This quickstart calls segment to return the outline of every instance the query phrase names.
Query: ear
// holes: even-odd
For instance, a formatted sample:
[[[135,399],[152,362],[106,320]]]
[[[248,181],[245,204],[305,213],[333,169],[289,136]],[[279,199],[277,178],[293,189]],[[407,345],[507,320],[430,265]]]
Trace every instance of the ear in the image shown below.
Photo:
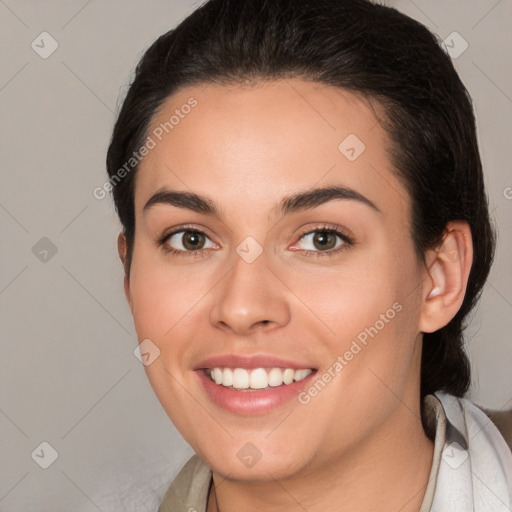
[[[121,232],[118,236],[117,243],[118,249],[118,253],[123,265],[124,269],[124,289],[126,300],[132,309],[132,304],[130,290],[129,274],[129,270],[127,267],[127,261],[126,257],[127,251],[127,246],[125,234]]]
[[[424,332],[433,332],[447,325],[460,309],[464,298],[473,258],[473,247],[470,226],[464,221],[452,221],[447,224],[441,244],[433,250],[427,252],[426,259],[428,276],[423,285],[422,305],[419,324],[419,331]]]

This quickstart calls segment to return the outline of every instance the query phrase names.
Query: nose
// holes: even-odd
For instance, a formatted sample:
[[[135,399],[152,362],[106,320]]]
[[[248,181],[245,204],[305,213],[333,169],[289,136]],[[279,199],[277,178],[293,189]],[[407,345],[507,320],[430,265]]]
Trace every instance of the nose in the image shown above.
[[[255,261],[248,263],[242,258],[235,254],[233,266],[217,287],[217,293],[210,314],[210,322],[216,327],[242,336],[248,335],[257,330],[270,330],[280,326],[284,326],[290,321],[290,309],[285,286],[267,264],[264,251]]]

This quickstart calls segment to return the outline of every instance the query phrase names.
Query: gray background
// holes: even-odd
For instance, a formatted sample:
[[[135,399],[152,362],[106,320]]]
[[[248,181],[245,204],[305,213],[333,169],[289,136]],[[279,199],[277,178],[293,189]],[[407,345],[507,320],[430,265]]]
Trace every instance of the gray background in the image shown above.
[[[6,512],[128,510],[141,512],[155,510],[169,482],[192,453],[171,424],[149,386],[142,366],[133,354],[137,341],[122,289],[122,268],[117,258],[116,241],[119,225],[109,198],[96,200],[91,191],[105,182],[104,159],[115,115],[137,61],[147,46],[200,4],[189,0],[131,2],[0,0],[0,164],[2,183],[0,191],[1,259],[0,264],[0,296],[2,355],[0,359],[0,510]],[[498,409],[512,407],[512,346],[509,333],[512,327],[512,175],[510,168],[512,89],[510,64],[512,55],[512,0],[446,1],[397,0],[387,2],[427,25],[443,39],[457,31],[470,46],[454,62],[474,100],[492,214],[499,228],[499,247],[492,275],[468,330],[469,346],[474,375],[470,398],[482,405]],[[56,51],[44,60],[30,45],[45,30],[59,43]],[[30,456],[46,440],[59,455],[47,470],[34,462],[50,456],[47,448],[44,457]],[[451,39],[454,50],[461,50],[464,41]],[[43,50],[50,48],[47,38]]]

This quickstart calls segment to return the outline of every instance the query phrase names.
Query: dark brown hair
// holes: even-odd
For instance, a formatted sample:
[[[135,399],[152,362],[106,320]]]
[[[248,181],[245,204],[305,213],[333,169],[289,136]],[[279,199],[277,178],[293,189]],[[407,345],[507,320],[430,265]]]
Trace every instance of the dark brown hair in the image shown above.
[[[419,258],[441,241],[446,225],[451,220],[467,220],[473,236],[474,259],[463,304],[449,324],[435,332],[424,334],[421,376],[421,397],[440,389],[462,397],[470,385],[470,369],[463,338],[464,320],[477,301],[489,272],[494,252],[495,237],[490,221],[470,97],[438,40],[426,27],[394,9],[362,0],[209,0],[173,29],[159,37],[145,53],[140,61],[115,125],[107,157],[107,168],[111,180],[145,140],[150,122],[166,98],[184,86],[205,83],[229,84],[297,77],[343,88],[375,100],[385,108],[384,126],[393,142],[391,158],[399,178],[409,192],[412,202],[412,237]],[[125,234],[128,248],[126,271],[128,276],[135,233],[134,190],[136,167],[123,178],[113,183],[113,197]]]

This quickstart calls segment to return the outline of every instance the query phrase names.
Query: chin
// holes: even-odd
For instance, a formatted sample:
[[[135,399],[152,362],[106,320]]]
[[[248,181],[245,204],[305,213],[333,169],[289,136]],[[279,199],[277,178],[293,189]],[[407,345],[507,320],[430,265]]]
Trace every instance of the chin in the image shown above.
[[[199,448],[195,450],[198,454],[214,472],[230,480],[267,482],[278,480],[285,480],[303,471],[309,466],[306,454],[297,445],[295,450],[283,445],[277,446],[271,442],[262,443],[247,441],[231,440],[228,447],[219,446],[218,450],[214,453]]]

